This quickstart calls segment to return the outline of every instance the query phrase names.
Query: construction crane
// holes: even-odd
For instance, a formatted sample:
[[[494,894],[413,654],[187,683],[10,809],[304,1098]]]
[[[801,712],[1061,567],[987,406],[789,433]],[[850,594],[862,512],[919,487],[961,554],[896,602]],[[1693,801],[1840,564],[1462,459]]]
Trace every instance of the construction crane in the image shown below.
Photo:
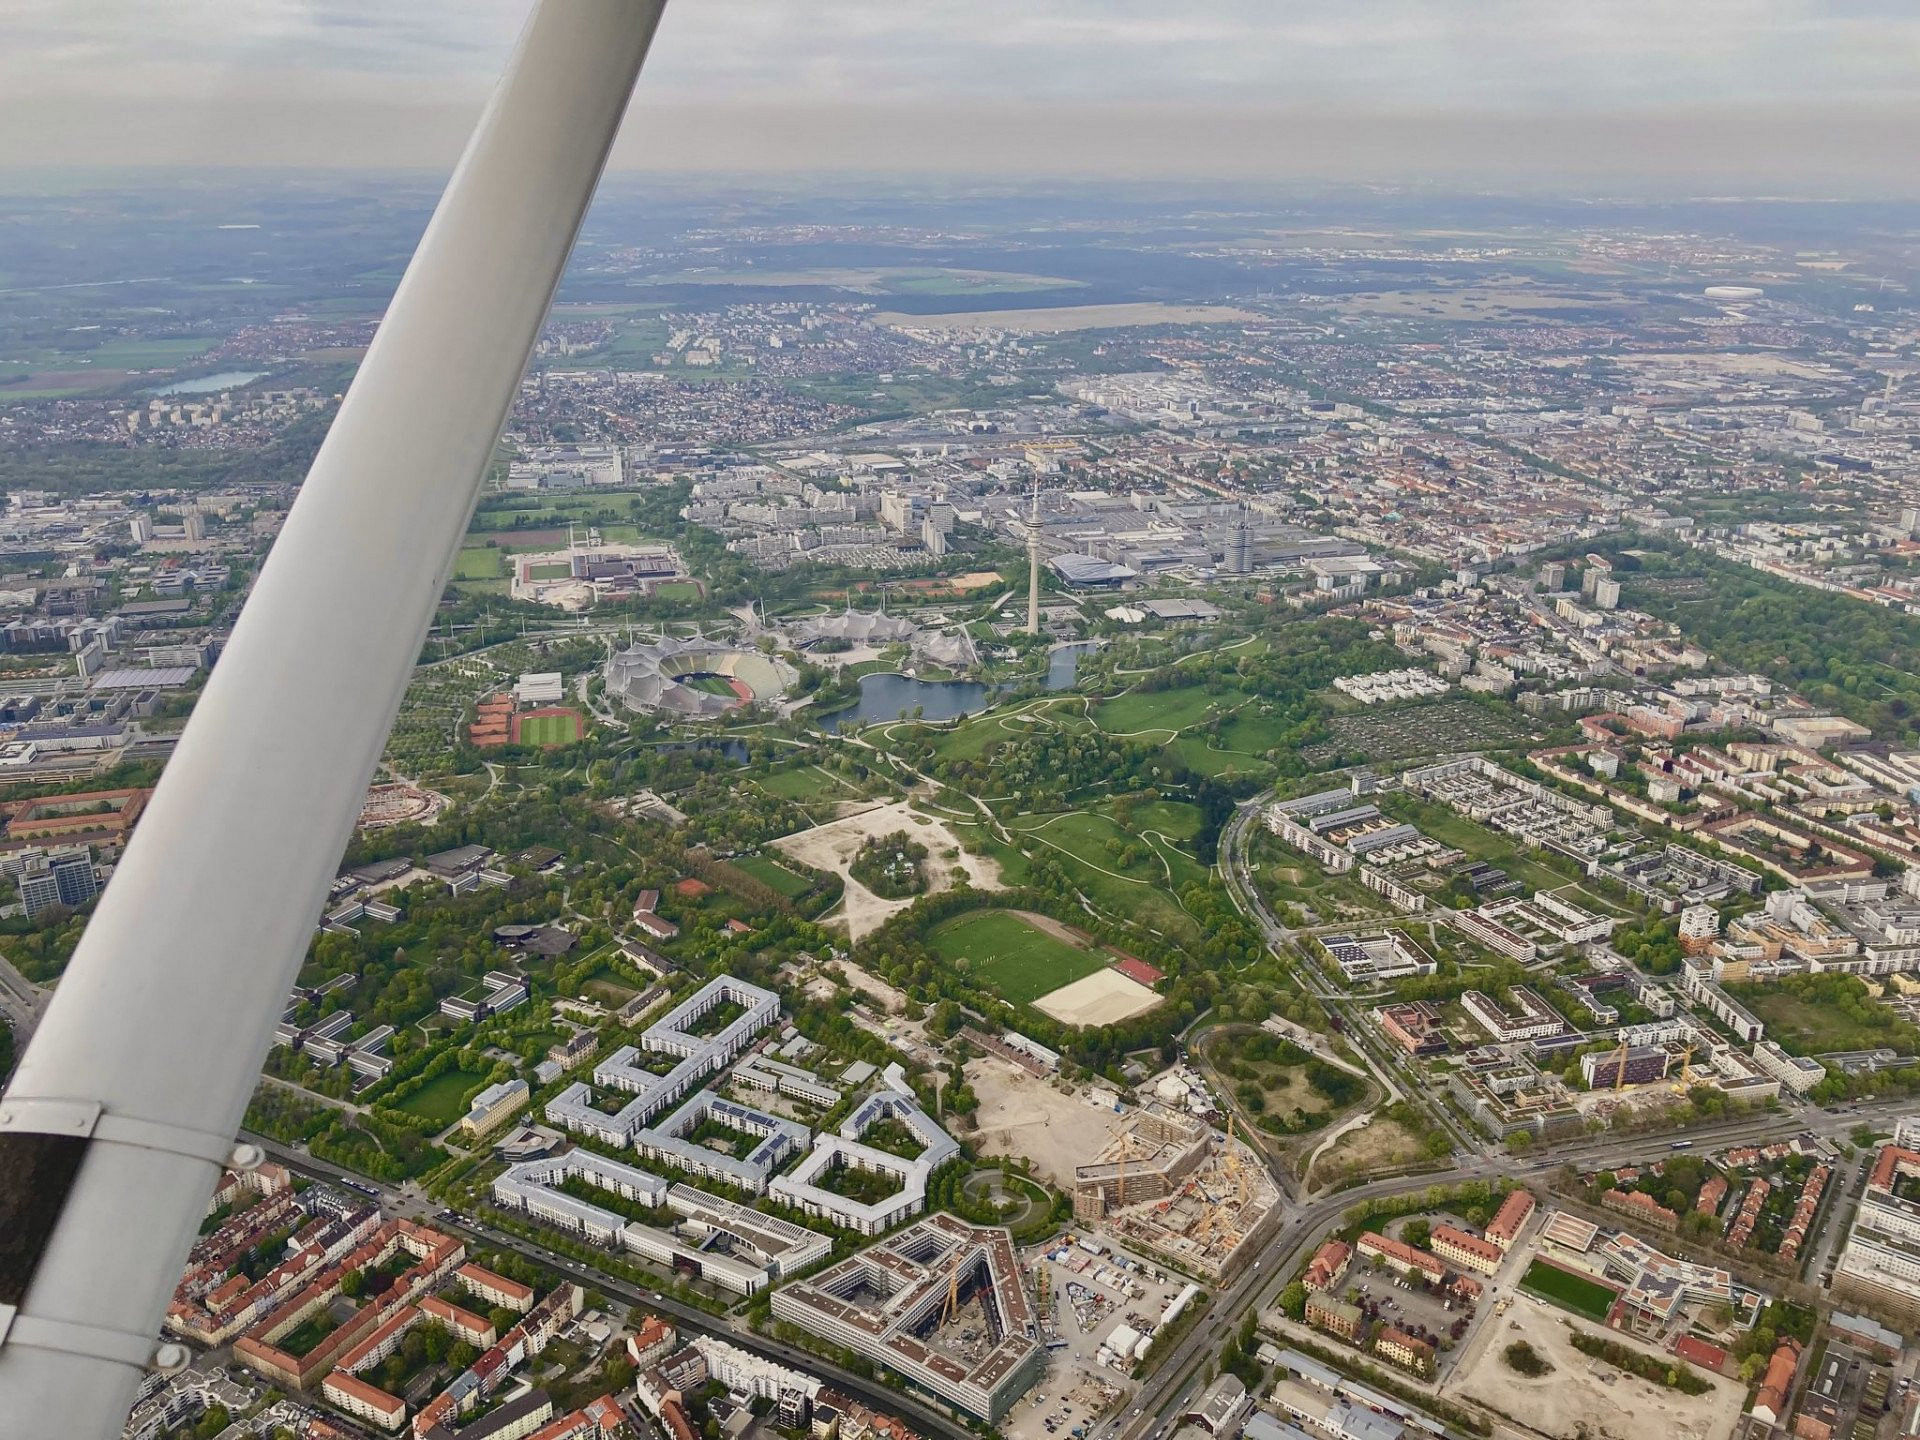
[[[1689,1043],[1686,1047],[1683,1059],[1683,1067],[1679,1077],[1673,1085],[1673,1092],[1677,1094],[1685,1094],[1691,1087],[1691,1059],[1694,1049],[1693,1043]]]
[[[1234,1189],[1237,1205],[1244,1209],[1250,1198],[1250,1186],[1236,1143],[1236,1133],[1235,1118],[1230,1115],[1227,1144],[1223,1160],[1223,1168]]]
[[[234,1142],[273,1034],[445,586],[491,457],[658,24],[665,0],[539,0],[446,188],[145,812],[0,1103],[0,1440],[112,1440],[120,1435],[142,1375],[184,1369],[192,1353],[155,1338],[223,1166],[257,1167],[261,1151]]]
[[[1626,1086],[1626,1061],[1629,1050],[1629,1042],[1623,1037],[1614,1055],[1615,1076],[1612,1088],[1615,1093],[1621,1092]]]
[[[956,1265],[950,1272],[947,1295],[941,1312],[940,1325],[944,1327],[952,1323],[960,1311],[959,1286],[960,1265]]]

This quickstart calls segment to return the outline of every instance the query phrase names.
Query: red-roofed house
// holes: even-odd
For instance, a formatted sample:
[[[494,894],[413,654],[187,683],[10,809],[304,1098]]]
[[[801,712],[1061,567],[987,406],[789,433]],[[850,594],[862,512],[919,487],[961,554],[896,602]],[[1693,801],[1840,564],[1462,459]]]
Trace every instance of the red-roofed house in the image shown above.
[[[1669,1231],[1677,1230],[1680,1216],[1640,1191],[1626,1192],[1612,1188],[1602,1196],[1603,1207],[1643,1220]]]
[[[1486,1237],[1503,1251],[1511,1247],[1533,1212],[1536,1202],[1530,1191],[1523,1188],[1514,1190],[1507,1195],[1486,1230]]]
[[[1346,1273],[1351,1257],[1351,1248],[1344,1242],[1330,1239],[1316,1251],[1303,1276],[1303,1283],[1310,1292],[1330,1289]]]
[[[354,1375],[336,1370],[326,1378],[321,1388],[324,1397],[345,1412],[388,1431],[396,1431],[404,1424],[406,1413],[405,1402]]]
[[[1437,1224],[1431,1227],[1430,1246],[1434,1254],[1459,1268],[1475,1270],[1490,1275],[1497,1271],[1505,1255],[1498,1245],[1446,1224]]]
[[[1374,1232],[1366,1232],[1361,1235],[1357,1244],[1358,1253],[1364,1258],[1377,1259],[1406,1274],[1422,1274],[1437,1282],[1445,1278],[1446,1264],[1431,1252],[1414,1247]]]

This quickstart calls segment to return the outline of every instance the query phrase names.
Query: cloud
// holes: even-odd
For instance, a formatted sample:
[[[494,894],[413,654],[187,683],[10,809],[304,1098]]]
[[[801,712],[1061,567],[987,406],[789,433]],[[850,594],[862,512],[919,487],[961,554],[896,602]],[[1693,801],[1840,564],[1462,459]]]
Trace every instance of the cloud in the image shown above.
[[[1920,101],[1920,7],[1903,0],[1193,0],[813,0],[672,0],[643,81],[639,110],[669,142],[621,154],[656,164],[993,168],[1057,169],[1056,146],[1105,172],[1145,162],[1186,173],[1241,172],[1243,146],[1208,143],[1235,118],[1273,140],[1308,120],[1317,146],[1341,143],[1316,116],[1354,127],[1353,155],[1379,170],[1378,137],[1418,120],[1419,161],[1462,162],[1496,174],[1509,159],[1497,146],[1531,147],[1531,134],[1644,137],[1662,121],[1712,145],[1682,141],[1681,154],[1721,152],[1739,125],[1759,124],[1782,169],[1817,174],[1824,163],[1861,169],[1821,127],[1872,134],[1874,121],[1911,138]],[[527,7],[517,0],[187,0],[7,0],[0,24],[0,163],[148,160],[155,132],[222,158],[359,165],[393,157],[444,165],[508,54]],[[1023,117],[1031,143],[956,154],[955,137],[1001,130],[1004,115]],[[1502,116],[1527,127],[1501,140],[1488,129]],[[367,150],[367,115],[386,121]],[[1168,138],[1203,147],[1172,155]],[[1466,137],[1497,150],[1476,157]],[[1455,149],[1434,143],[1457,130]]]

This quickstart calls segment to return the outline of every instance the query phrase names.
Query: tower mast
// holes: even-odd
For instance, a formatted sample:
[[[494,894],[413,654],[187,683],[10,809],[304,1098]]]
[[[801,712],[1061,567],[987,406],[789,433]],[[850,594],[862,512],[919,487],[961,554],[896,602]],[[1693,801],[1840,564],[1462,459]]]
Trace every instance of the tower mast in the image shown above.
[[[1030,570],[1027,624],[1027,633],[1037,635],[1039,630],[1040,558],[1038,531],[1038,486],[1036,477],[1031,486],[1028,537],[1029,566]]]

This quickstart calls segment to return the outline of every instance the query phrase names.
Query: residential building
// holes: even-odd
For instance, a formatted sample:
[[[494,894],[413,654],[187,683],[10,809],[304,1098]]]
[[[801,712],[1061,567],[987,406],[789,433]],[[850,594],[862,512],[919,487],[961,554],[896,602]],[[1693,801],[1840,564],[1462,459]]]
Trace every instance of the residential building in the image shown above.
[[[467,1113],[461,1121],[461,1129],[470,1139],[479,1140],[494,1132],[512,1116],[526,1107],[530,1099],[530,1087],[524,1078],[514,1078],[488,1086],[474,1095]]]

